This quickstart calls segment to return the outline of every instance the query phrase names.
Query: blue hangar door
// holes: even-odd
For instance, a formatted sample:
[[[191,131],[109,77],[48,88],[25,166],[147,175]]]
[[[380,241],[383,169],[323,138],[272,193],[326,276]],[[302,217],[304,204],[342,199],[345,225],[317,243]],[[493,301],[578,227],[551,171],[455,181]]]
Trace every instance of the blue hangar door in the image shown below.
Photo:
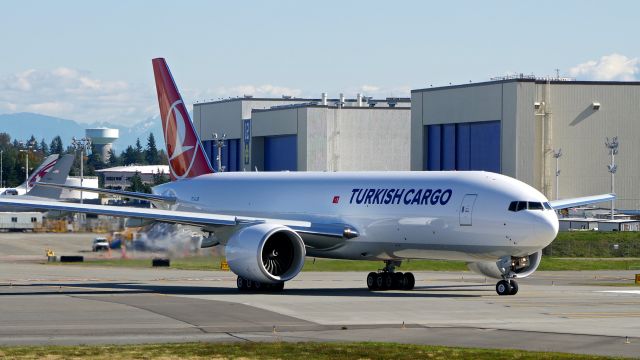
[[[424,169],[432,171],[447,170],[484,170],[499,173],[501,169],[501,121],[487,121],[485,122],[477,122],[429,125],[425,126],[425,140]]]
[[[282,136],[269,136],[264,138],[264,171],[282,171],[284,170],[297,171],[297,135],[284,135]]]

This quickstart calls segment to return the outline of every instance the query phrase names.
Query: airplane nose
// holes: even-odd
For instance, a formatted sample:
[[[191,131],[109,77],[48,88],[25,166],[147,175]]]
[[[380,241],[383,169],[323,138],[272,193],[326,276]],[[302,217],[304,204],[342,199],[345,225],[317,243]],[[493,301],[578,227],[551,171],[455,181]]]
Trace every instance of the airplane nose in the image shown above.
[[[534,231],[536,233],[538,240],[541,244],[541,247],[545,247],[551,243],[556,237],[558,233],[559,227],[557,216],[554,211],[545,211],[544,214],[540,214],[537,219]]]

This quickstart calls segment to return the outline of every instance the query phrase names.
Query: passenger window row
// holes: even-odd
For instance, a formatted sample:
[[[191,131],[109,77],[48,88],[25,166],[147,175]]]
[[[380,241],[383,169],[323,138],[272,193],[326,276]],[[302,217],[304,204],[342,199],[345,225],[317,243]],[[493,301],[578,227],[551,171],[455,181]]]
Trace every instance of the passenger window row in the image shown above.
[[[509,206],[509,211],[517,212],[524,210],[553,210],[549,203],[547,202],[542,203],[538,202],[515,201],[512,201]]]

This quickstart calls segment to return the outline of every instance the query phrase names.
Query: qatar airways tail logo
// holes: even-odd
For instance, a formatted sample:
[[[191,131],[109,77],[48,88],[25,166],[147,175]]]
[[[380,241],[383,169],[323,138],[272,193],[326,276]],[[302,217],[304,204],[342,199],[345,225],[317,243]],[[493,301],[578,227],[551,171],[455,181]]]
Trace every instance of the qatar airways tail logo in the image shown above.
[[[170,169],[173,175],[179,179],[184,178],[190,171],[193,166],[196,157],[197,145],[197,139],[189,127],[187,130],[188,116],[182,100],[177,100],[171,106],[167,114],[164,122],[165,136],[169,158]]]
[[[30,189],[38,182],[49,172],[50,172],[55,165],[57,161],[58,160],[55,160],[50,163],[46,165],[37,173],[31,176],[28,183],[28,188]]]

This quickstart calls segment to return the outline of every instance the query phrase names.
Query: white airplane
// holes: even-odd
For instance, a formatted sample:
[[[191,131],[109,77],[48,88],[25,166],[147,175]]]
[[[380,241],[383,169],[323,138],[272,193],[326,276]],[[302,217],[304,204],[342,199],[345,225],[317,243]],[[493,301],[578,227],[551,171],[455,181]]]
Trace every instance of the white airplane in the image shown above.
[[[145,209],[31,200],[0,199],[0,204],[138,218],[196,226],[210,234],[203,246],[225,245],[229,268],[238,275],[237,286],[240,290],[283,289],[285,282],[295,277],[302,269],[306,256],[323,258],[385,261],[384,269],[367,275],[367,286],[371,289],[413,289],[415,282],[414,274],[394,272],[404,259],[441,259],[467,261],[471,270],[499,279],[495,289],[499,295],[514,295],[519,287],[514,279],[531,275],[539,265],[543,248],[555,239],[559,226],[555,210],[579,205],[606,201],[615,197],[609,194],[550,202],[540,192],[525,183],[503,175],[482,171],[421,172],[258,172],[214,173],[164,59],[152,60],[172,182],[153,187],[153,195],[104,189],[97,191],[151,201],[156,207]]]
[[[46,174],[52,170],[58,160],[59,154],[52,154],[47,157],[32,173],[27,180],[17,187],[15,188],[0,188],[0,195],[5,195],[9,196],[14,195],[24,195],[30,191],[34,187],[35,183],[41,180]]]

